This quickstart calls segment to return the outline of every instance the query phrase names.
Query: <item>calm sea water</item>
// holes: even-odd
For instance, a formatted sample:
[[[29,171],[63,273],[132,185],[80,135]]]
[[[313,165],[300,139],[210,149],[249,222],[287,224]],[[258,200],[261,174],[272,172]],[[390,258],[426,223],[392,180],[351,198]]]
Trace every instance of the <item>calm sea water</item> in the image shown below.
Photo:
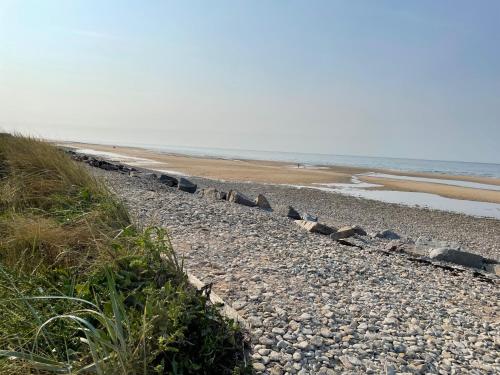
[[[325,166],[332,165],[371,168],[377,168],[401,171],[425,172],[491,177],[500,178],[500,164],[450,161],[428,160],[399,158],[373,157],[303,153],[260,151],[228,149],[210,148],[199,148],[166,146],[142,145],[134,145],[157,151],[171,153],[178,153],[196,156],[202,156],[232,159],[269,160],[319,166]]]

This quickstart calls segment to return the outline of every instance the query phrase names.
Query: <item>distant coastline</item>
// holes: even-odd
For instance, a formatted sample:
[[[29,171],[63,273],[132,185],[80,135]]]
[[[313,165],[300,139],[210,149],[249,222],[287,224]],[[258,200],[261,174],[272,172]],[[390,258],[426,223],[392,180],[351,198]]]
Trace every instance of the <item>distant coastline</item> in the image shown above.
[[[175,154],[209,158],[218,158],[232,160],[239,160],[274,161],[281,162],[298,163],[308,166],[330,166],[362,168],[384,170],[400,172],[433,173],[452,175],[500,178],[500,163],[471,162],[467,161],[453,161],[422,159],[365,156],[294,152],[252,150],[199,147],[162,146],[146,144],[128,144],[124,143],[114,145],[117,147],[138,148],[166,154]],[[102,146],[108,146],[108,144],[82,142],[82,144],[94,144]]]
[[[182,154],[180,149],[155,150],[145,148],[66,142],[58,144],[73,148],[83,153],[99,156],[123,163],[156,171],[167,174],[193,176],[223,181],[248,182],[295,186],[299,188],[311,188],[378,201],[463,213],[474,216],[500,218],[500,178],[479,176],[408,171],[370,167],[327,165],[323,163],[312,164],[267,160],[259,160],[243,157],[235,158],[231,155],[217,156]],[[249,157],[254,155],[243,155]]]

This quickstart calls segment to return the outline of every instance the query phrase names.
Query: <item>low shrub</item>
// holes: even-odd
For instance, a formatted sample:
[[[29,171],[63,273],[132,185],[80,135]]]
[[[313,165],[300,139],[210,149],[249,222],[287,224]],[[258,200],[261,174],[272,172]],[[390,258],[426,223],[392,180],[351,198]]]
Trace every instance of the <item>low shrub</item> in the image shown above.
[[[31,138],[0,136],[0,314],[0,373],[17,374],[80,373],[115,374],[234,374],[251,372],[245,361],[245,342],[237,324],[221,316],[218,306],[211,305],[207,295],[191,286],[163,228],[141,229],[132,224],[124,207],[99,181],[53,146]]]

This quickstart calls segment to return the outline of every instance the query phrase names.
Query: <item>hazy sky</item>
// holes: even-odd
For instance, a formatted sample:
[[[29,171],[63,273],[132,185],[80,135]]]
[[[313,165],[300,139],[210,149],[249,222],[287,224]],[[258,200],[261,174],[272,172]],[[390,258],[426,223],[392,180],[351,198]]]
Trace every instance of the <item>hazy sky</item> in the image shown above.
[[[500,162],[500,0],[334,1],[75,1],[0,1],[0,128],[55,138],[90,141],[233,148]]]

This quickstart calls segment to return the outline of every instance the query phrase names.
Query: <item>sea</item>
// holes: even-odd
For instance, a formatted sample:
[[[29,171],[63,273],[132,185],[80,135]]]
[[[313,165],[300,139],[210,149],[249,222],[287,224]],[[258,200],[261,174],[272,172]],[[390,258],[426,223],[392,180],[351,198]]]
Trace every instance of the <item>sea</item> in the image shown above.
[[[163,146],[130,144],[130,146],[140,147],[167,153],[176,153],[204,157],[212,157],[228,159],[243,159],[287,162],[311,166],[337,166],[360,167],[370,169],[384,169],[396,171],[441,173],[451,175],[461,175],[500,178],[500,163],[485,163],[454,161],[432,160],[401,158],[358,156],[327,154],[292,152],[281,152],[215,148]]]

